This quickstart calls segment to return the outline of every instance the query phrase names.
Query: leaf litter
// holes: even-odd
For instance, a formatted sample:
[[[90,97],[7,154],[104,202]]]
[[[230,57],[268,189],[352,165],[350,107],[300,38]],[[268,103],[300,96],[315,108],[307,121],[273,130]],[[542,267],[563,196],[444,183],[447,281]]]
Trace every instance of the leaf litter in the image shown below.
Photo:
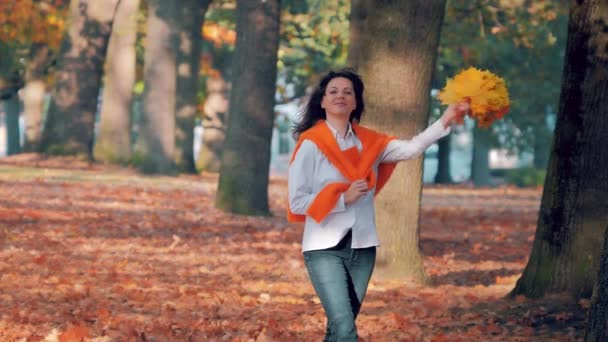
[[[321,341],[326,321],[306,274],[301,255],[301,226],[285,222],[286,181],[272,178],[269,190],[273,217],[249,217],[223,213],[213,207],[217,176],[211,175],[168,177],[141,176],[129,169],[106,168],[78,163],[70,170],[54,168],[50,159],[0,164],[0,341]],[[423,191],[420,246],[431,285],[373,277],[357,324],[362,341],[582,341],[589,301],[574,301],[566,295],[554,295],[544,299],[506,298],[525,266],[531,247],[542,189],[504,187],[480,190],[464,186],[426,186]],[[56,163],[65,168],[64,160]]]

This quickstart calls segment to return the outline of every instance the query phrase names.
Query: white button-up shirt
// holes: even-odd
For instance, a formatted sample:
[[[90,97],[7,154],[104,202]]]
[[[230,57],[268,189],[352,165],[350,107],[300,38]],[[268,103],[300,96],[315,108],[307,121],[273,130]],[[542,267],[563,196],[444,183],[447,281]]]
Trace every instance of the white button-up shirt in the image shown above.
[[[332,211],[319,223],[310,217],[306,215],[302,245],[303,251],[325,249],[335,246],[352,229],[352,248],[364,248],[380,245],[376,230],[374,205],[373,200],[375,189],[374,187],[356,201],[348,205],[344,204],[344,193],[339,199]],[[331,163],[312,141],[306,139],[301,144],[289,168],[288,189],[288,197],[290,210],[295,214],[305,215],[317,195],[327,184],[339,182],[350,183]],[[422,153],[437,140],[450,133],[450,128],[445,128],[439,119],[424,131],[409,140],[391,140],[372,167],[377,175],[379,164],[402,161],[415,158]],[[325,122],[333,133],[339,147],[343,151],[356,146],[360,152],[363,146],[350,125],[346,134],[343,138],[326,120]]]

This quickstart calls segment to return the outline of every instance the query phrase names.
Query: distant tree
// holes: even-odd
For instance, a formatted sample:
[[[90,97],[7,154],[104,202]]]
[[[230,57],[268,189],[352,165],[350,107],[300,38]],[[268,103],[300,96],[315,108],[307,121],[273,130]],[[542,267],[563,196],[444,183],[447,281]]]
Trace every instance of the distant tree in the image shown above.
[[[353,27],[365,27],[359,33],[358,51],[349,51],[359,56],[349,56],[349,60],[358,59],[358,68],[366,85],[366,112],[361,123],[384,132],[404,138],[410,138],[428,125],[431,77],[435,65],[439,35],[445,9],[445,0],[420,0],[376,1],[368,0],[354,2],[358,7],[351,10],[358,15]],[[413,277],[421,281],[426,280],[419,248],[419,225],[422,176],[422,158],[399,164],[391,179],[376,201],[378,228],[382,246],[378,251],[378,264],[388,275]]]
[[[486,130],[475,127],[473,133],[473,146],[471,166],[471,180],[475,186],[487,186],[491,185],[491,176],[489,166],[489,156],[490,148],[489,141],[491,141],[491,133]]]
[[[138,126],[138,137],[135,147],[135,161],[144,172],[167,174],[177,172],[174,160],[175,146],[175,117],[176,99],[177,61],[178,39],[175,28],[180,19],[178,7],[181,5],[181,1],[148,0],[147,35],[145,52],[143,109]]]
[[[50,154],[60,154],[81,155],[92,159],[95,119],[99,92],[108,42],[112,28],[112,24],[119,0],[96,1],[90,0],[71,0],[70,5],[70,14],[67,33],[63,40],[59,60],[59,68],[57,72],[55,85],[41,140],[41,151]]]
[[[232,90],[230,98],[230,113],[228,117],[227,136],[222,156],[218,189],[216,197],[216,206],[224,211],[252,215],[269,215],[268,194],[268,185],[271,139],[274,120],[274,111],[277,69],[277,55],[279,40],[280,0],[254,1],[238,0],[236,23],[237,38],[232,73]]]
[[[568,291],[577,297],[590,297],[596,279],[604,233],[608,219],[608,156],[604,148],[608,145],[608,57],[604,43],[608,40],[608,2],[601,0],[571,1],[565,64],[557,122],[541,204],[534,243],[528,263],[511,294],[539,297],[547,293]]]
[[[108,49],[105,67],[105,77],[99,121],[99,128],[94,147],[94,156],[96,160],[112,163],[128,162],[132,156],[131,137],[131,112],[133,96],[133,90],[136,79],[136,54],[137,20],[140,4],[140,0],[121,0],[118,5]]]
[[[206,98],[204,104],[204,108],[202,122],[202,126],[204,130],[201,147],[197,161],[197,169],[202,171],[213,172],[219,172],[222,152],[226,135],[226,126],[229,104],[228,96],[229,85],[220,72],[215,75],[209,75],[206,80]]]
[[[25,124],[25,136],[23,150],[30,152],[38,150],[41,137],[41,126],[43,106],[49,72],[52,68],[64,32],[65,18],[67,7],[62,0],[8,0],[0,2],[0,69],[0,92],[10,103],[6,103],[8,110],[8,152],[12,154],[19,152],[19,123],[20,107],[16,91],[20,91],[23,104],[23,117]]]
[[[205,14],[211,1],[207,0],[183,0],[179,15],[181,19],[178,22],[179,47],[177,53],[176,110],[176,129],[175,133],[176,145],[174,160],[179,170],[183,172],[196,173],[193,148],[195,119],[199,102],[198,98],[201,80],[200,73],[201,46],[202,42],[201,31],[204,21]]]
[[[25,85],[23,89],[23,116],[25,124],[24,152],[34,152],[39,150],[40,146],[43,109],[47,86],[45,80],[48,68],[54,54],[47,44],[34,43],[31,48],[29,61],[26,67],[25,77]]]
[[[229,104],[230,80],[234,47],[236,39],[235,24],[235,1],[213,1],[210,5],[206,14],[203,29],[203,44],[202,48],[203,54],[201,72],[205,78],[202,93],[204,100],[200,112],[201,125],[203,129],[202,139],[196,163],[197,171],[214,172],[219,172],[222,151],[226,135],[226,127]]]
[[[438,141],[437,164],[437,171],[436,175],[434,179],[434,183],[439,184],[448,184],[453,182],[450,170],[451,137],[448,136],[443,138]]]

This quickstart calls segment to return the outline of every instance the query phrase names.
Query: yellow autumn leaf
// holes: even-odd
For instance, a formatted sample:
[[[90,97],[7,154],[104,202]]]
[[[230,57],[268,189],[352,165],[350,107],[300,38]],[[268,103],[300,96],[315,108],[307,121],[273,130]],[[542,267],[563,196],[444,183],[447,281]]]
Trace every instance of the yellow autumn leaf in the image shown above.
[[[501,119],[508,112],[510,103],[508,91],[504,80],[491,72],[486,70],[483,71],[473,67],[470,67],[454,76],[454,79],[448,79],[445,86],[439,94],[439,98],[442,104],[451,104],[463,101],[469,101],[471,109],[471,117],[477,121],[480,127],[488,128],[495,120]]]

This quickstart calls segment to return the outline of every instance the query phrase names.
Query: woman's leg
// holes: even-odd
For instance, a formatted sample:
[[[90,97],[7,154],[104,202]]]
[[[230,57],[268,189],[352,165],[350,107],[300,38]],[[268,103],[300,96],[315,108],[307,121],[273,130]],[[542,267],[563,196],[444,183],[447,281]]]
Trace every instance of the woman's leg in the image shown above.
[[[346,265],[350,256],[349,251],[333,250],[322,250],[320,251],[312,251],[304,253],[305,264],[314,288],[321,302],[327,317],[327,329],[325,341],[357,341],[357,332],[355,324],[355,316],[353,313],[353,305],[351,297],[351,289],[353,285],[350,280]]]
[[[352,285],[350,291],[353,314],[356,319],[360,309],[367,290],[368,285],[374,268],[376,255],[376,247],[369,247],[371,248],[356,249],[352,249],[350,258],[348,263],[346,264],[348,273],[350,277],[350,282]]]

